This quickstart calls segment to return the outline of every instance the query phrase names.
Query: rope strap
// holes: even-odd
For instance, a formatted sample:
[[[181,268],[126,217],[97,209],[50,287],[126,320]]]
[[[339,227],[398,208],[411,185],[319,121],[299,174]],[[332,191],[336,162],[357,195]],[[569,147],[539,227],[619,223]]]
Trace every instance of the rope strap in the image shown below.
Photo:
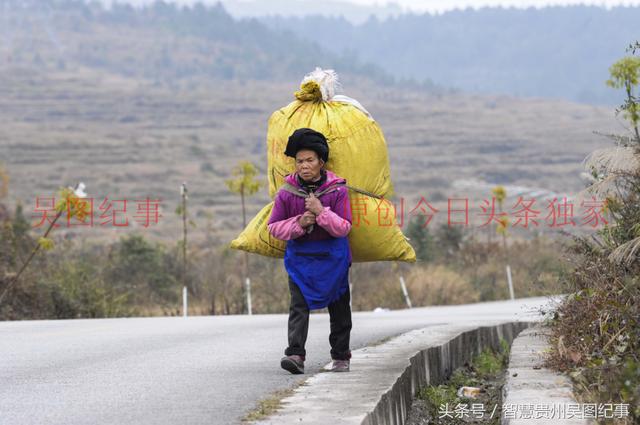
[[[315,192],[315,196],[320,196],[331,191],[335,190],[339,187],[346,187],[351,190],[374,198],[379,199],[383,199],[383,197],[361,189],[350,186],[344,183],[336,183],[325,189],[321,191]],[[280,189],[291,193],[297,196],[306,198],[310,195],[302,189],[291,184],[286,181]]]

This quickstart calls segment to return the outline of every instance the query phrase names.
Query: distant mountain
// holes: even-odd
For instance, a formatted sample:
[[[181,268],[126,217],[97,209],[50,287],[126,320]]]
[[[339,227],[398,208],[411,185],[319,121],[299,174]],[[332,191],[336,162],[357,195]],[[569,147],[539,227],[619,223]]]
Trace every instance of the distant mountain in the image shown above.
[[[382,19],[403,14],[405,10],[396,3],[378,4],[370,5],[358,4],[347,1],[333,0],[271,0],[267,2],[259,0],[221,0],[221,2],[231,15],[238,17],[289,16],[302,17],[308,15],[317,15],[342,17],[354,24],[361,24],[368,20],[372,15]]]
[[[176,82],[201,79],[219,79],[296,81],[317,66],[337,69],[340,73],[366,76],[378,81],[391,82],[393,78],[378,67],[362,63],[357,59],[331,52],[312,41],[305,40],[289,32],[275,31],[255,19],[234,19],[221,5],[184,7],[159,1],[142,8],[116,2],[108,9],[98,2],[88,3],[81,0],[6,0],[0,11],[0,66],[29,67],[37,70],[91,68],[135,78],[142,78],[159,82]]]
[[[160,1],[141,8],[117,2],[109,8],[80,0],[5,0],[0,8],[0,68],[7,66],[28,67],[38,70],[89,68],[167,84],[194,84],[198,79],[296,81],[316,66],[336,69],[344,79],[363,78],[387,85],[407,84],[413,88],[451,87],[470,92],[561,98],[587,103],[612,105],[620,102],[622,94],[605,86],[609,66],[625,54],[625,46],[639,38],[640,7],[620,7],[609,9],[582,6],[535,9],[488,9],[455,11],[437,15],[406,14],[386,19],[371,18],[359,26],[342,17],[315,16],[293,17],[234,18],[222,4],[186,7]],[[286,4],[287,0],[275,0],[271,5]]]
[[[518,9],[490,8],[448,12],[440,15],[408,14],[383,20],[374,17],[361,25],[355,25],[343,18],[321,16],[293,17],[265,17],[260,20],[275,30],[284,30],[316,42],[332,52],[378,65],[395,76],[420,80],[428,79],[439,85],[459,88],[465,91],[508,94],[522,96],[555,97],[596,104],[614,104],[620,101],[622,95],[605,86],[609,66],[616,60],[625,55],[625,47],[639,38],[640,7],[616,7],[609,10],[597,7],[573,6],[561,7]]]
[[[282,16],[294,16],[317,15],[344,17],[350,21],[357,24],[365,22],[372,15],[384,19],[390,16],[396,16],[408,11],[396,3],[392,2],[384,4],[375,3],[370,5],[357,3],[347,0],[217,0],[163,0],[167,3],[182,5],[192,5],[196,3],[201,3],[207,5],[214,5],[220,2],[228,12],[235,18],[246,18],[277,15]],[[148,6],[158,0],[85,0],[86,2],[99,1],[106,5],[110,5],[116,2],[129,4],[137,7]]]

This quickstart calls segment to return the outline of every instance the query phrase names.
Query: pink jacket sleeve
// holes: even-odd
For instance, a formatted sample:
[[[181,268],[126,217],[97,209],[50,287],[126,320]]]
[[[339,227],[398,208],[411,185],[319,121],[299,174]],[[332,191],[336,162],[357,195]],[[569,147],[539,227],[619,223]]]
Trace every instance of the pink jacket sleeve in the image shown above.
[[[289,240],[294,239],[301,236],[305,233],[305,229],[301,227],[297,220],[303,215],[298,213],[298,215],[282,220],[274,222],[268,225],[268,229],[271,235],[278,239],[283,240]]]
[[[351,223],[331,210],[329,206],[325,206],[323,210],[316,218],[316,223],[325,229],[332,237],[343,237],[347,235],[351,229]]]

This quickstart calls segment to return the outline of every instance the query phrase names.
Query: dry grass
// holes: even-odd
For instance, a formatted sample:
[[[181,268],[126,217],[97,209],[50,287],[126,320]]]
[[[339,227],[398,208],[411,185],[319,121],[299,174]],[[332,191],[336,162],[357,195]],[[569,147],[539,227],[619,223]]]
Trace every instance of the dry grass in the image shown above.
[[[450,268],[443,265],[431,265],[424,267],[417,267],[412,269],[406,278],[408,292],[411,296],[412,303],[416,306],[463,304],[468,303],[478,302],[480,298],[480,294],[473,286],[468,277],[460,274]]]
[[[638,404],[640,397],[640,342],[638,335],[640,313],[638,301],[640,297],[640,276],[637,264],[627,269],[609,261],[606,254],[585,240],[576,240],[570,251],[574,267],[564,283],[570,296],[557,307],[556,315],[552,322],[551,350],[546,361],[547,366],[569,374],[573,379],[576,396],[582,403],[629,403],[630,416],[611,422],[604,422],[624,425],[636,423],[640,415]]]
[[[191,214],[197,227],[191,231],[194,239],[202,238],[208,214],[222,242],[231,240],[240,230],[239,201],[222,183],[238,160],[247,159],[257,164],[264,179],[266,166],[266,124],[270,113],[291,101],[298,81],[282,83],[229,81],[222,85],[204,82],[174,87],[83,68],[39,74],[6,67],[0,75],[0,84],[4,88],[0,100],[0,152],[12,181],[9,204],[22,200],[27,211],[33,211],[37,197],[50,196],[59,185],[85,181],[89,193],[98,203],[106,198],[135,200],[147,196],[163,199],[159,224],[144,229],[130,217],[130,227],[99,226],[69,232],[103,240],[112,240],[136,228],[157,239],[171,240],[180,235],[180,220],[173,212],[179,200],[179,185],[185,180],[189,186]],[[580,162],[600,141],[589,129],[609,130],[616,125],[608,110],[560,101],[489,96],[450,95],[441,97],[421,92],[414,93],[352,81],[347,75],[344,82],[345,92],[361,101],[381,124],[388,142],[394,186],[408,213],[423,196],[442,212],[433,221],[446,220],[446,198],[469,197],[474,214],[479,212],[478,203],[491,195],[477,188],[458,189],[453,183],[464,179],[543,188],[559,193],[581,190]],[[265,189],[248,202],[249,219],[269,200]]]
[[[307,378],[298,381],[294,386],[282,390],[278,390],[258,402],[258,406],[254,409],[248,412],[242,419],[242,423],[250,423],[264,419],[271,415],[275,414],[277,410],[281,408],[283,399],[290,396],[294,393],[295,389],[305,384]]]

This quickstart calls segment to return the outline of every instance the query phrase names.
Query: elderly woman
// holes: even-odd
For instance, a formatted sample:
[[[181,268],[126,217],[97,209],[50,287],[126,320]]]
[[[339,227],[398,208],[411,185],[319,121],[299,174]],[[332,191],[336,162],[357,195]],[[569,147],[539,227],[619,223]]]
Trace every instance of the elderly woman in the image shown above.
[[[309,310],[328,307],[330,318],[330,331],[329,340],[331,347],[332,371],[341,372],[348,371],[351,354],[349,347],[350,333],[352,327],[348,276],[351,263],[351,252],[347,237],[351,227],[351,213],[346,180],[323,168],[328,159],[329,150],[325,135],[311,129],[303,128],[295,131],[288,140],[285,155],[295,158],[296,171],[285,178],[285,183],[276,195],[272,212],[268,224],[269,232],[276,238],[287,241],[284,262],[289,278],[289,287],[291,296],[288,325],[288,345],[281,360],[281,367],[294,374],[304,373],[305,349],[309,323]]]

